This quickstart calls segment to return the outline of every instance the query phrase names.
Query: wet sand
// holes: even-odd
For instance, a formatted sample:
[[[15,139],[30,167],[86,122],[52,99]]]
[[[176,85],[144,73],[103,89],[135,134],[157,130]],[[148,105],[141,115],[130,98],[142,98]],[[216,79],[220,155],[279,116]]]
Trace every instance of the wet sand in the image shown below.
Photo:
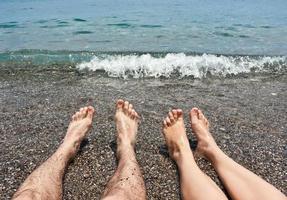
[[[1,72],[0,81],[0,148],[1,152],[0,167],[0,189],[1,199],[8,199],[31,172],[51,155],[62,141],[71,115],[81,107],[87,105],[92,105],[97,109],[92,129],[83,145],[82,149],[68,168],[64,181],[64,199],[99,199],[105,185],[116,169],[115,148],[115,126],[113,117],[115,102],[118,98],[129,100],[140,114],[142,119],[139,129],[137,144],[137,157],[144,175],[148,195],[148,199],[180,199],[178,176],[176,166],[168,156],[161,133],[161,126],[162,120],[171,108],[180,108],[184,110],[187,128],[192,147],[196,146],[196,141],[189,128],[188,111],[195,106],[201,108],[211,123],[211,130],[218,144],[228,155],[278,188],[286,194],[286,175],[287,93],[287,75],[273,76],[250,76],[233,78],[197,80],[187,79],[180,80],[164,79],[123,80],[94,75],[80,75],[72,70],[68,72],[50,71],[33,73],[23,72],[14,74],[6,72]],[[209,175],[220,185],[218,177],[209,163],[204,159],[197,157],[197,161],[201,169]]]

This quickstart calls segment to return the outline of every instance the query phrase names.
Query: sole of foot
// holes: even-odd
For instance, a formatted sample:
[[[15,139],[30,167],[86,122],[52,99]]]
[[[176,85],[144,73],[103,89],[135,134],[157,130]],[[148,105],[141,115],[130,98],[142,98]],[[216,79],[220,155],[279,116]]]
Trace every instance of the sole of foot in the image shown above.
[[[183,117],[183,113],[181,109],[173,109],[173,110],[169,112],[166,118],[164,119],[163,124],[163,133],[169,153],[170,157],[176,161],[179,161],[183,156],[188,155],[192,154],[189,143],[186,133]]]
[[[191,123],[191,128],[196,137],[198,142],[196,151],[201,155],[208,159],[211,157],[214,152],[218,147],[212,135],[209,131],[209,123],[207,119],[203,114],[201,110],[197,108],[192,108],[189,114]]]
[[[90,129],[92,125],[92,122],[95,111],[93,107],[92,106],[88,106],[88,107],[81,108],[80,110],[73,115],[67,131],[66,135],[64,139],[63,146],[65,149],[69,151],[72,157],[76,154],[79,148],[82,141],[83,140]]]
[[[117,145],[119,150],[122,146],[132,145],[130,146],[134,147],[135,145],[136,140],[138,125],[139,120],[139,116],[138,114],[133,107],[133,105],[127,101],[125,101],[121,99],[119,99],[116,104],[116,108],[115,119],[117,131]]]

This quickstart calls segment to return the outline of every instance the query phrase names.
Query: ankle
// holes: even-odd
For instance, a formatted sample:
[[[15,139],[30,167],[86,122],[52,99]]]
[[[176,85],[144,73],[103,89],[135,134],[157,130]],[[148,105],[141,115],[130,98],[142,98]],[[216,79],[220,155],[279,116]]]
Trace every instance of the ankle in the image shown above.
[[[194,160],[194,158],[193,153],[190,148],[183,148],[179,149],[179,151],[175,152],[174,151],[172,156],[174,160],[177,164],[181,163],[187,160]]]
[[[205,157],[210,161],[212,165],[217,165],[217,164],[219,161],[221,157],[225,155],[223,151],[216,145],[217,146],[213,146],[208,149],[208,153],[205,154]]]
[[[183,156],[179,157],[179,159],[175,160],[175,162],[179,169],[180,171],[184,166],[187,167],[187,165],[190,170],[195,170],[193,169],[198,168],[198,166],[196,162],[192,153],[190,154],[189,152],[189,155],[187,154]]]
[[[117,154],[117,158],[119,161],[120,162],[122,160],[126,160],[124,161],[130,160],[134,160],[136,155],[135,156],[135,151],[134,146],[128,143],[124,145],[122,144],[118,144],[116,154]]]
[[[80,144],[79,142],[66,142],[64,141],[60,146],[57,151],[58,152],[63,155],[69,159],[73,158],[77,152],[79,148]]]
[[[208,159],[213,159],[214,155],[215,154],[220,150],[214,139],[211,135],[212,134],[208,132],[207,134],[203,136],[198,138],[197,151],[201,154]]]
[[[123,146],[125,148],[130,148],[130,147],[134,148],[135,144],[135,142],[130,139],[130,138],[123,134],[119,134],[117,138],[117,145],[118,147],[122,147]]]

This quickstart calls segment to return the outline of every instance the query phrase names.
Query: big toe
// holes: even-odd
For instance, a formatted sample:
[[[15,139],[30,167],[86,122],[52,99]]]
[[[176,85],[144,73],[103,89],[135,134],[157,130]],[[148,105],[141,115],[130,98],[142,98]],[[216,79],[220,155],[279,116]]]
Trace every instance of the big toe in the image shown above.
[[[95,110],[92,106],[88,106],[87,109],[87,117],[92,118],[93,118],[94,112],[95,114]]]
[[[120,100],[117,100],[116,106],[117,110],[121,110],[119,111],[123,110],[124,102],[122,99],[118,99]]]
[[[178,118],[177,109],[174,109],[171,111],[175,120],[179,119]]]
[[[181,109],[177,109],[177,118],[179,119],[183,119],[183,111]]]
[[[192,123],[193,123],[197,122],[199,118],[198,117],[198,110],[199,112],[198,108],[195,108],[195,107],[191,109],[190,114],[190,119]]]

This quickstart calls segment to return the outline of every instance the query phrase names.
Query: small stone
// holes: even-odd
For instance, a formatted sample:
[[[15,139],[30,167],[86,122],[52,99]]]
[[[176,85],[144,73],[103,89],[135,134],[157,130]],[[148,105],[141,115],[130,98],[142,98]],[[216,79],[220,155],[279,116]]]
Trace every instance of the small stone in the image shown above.
[[[224,131],[226,131],[226,129],[222,127],[220,128],[219,129],[219,130]]]
[[[231,136],[227,135],[222,136],[225,138],[223,139],[230,139],[230,137]]]
[[[87,173],[86,172],[83,176],[85,177],[83,178],[87,178],[91,176]]]
[[[271,93],[272,96],[277,96],[277,93]]]

